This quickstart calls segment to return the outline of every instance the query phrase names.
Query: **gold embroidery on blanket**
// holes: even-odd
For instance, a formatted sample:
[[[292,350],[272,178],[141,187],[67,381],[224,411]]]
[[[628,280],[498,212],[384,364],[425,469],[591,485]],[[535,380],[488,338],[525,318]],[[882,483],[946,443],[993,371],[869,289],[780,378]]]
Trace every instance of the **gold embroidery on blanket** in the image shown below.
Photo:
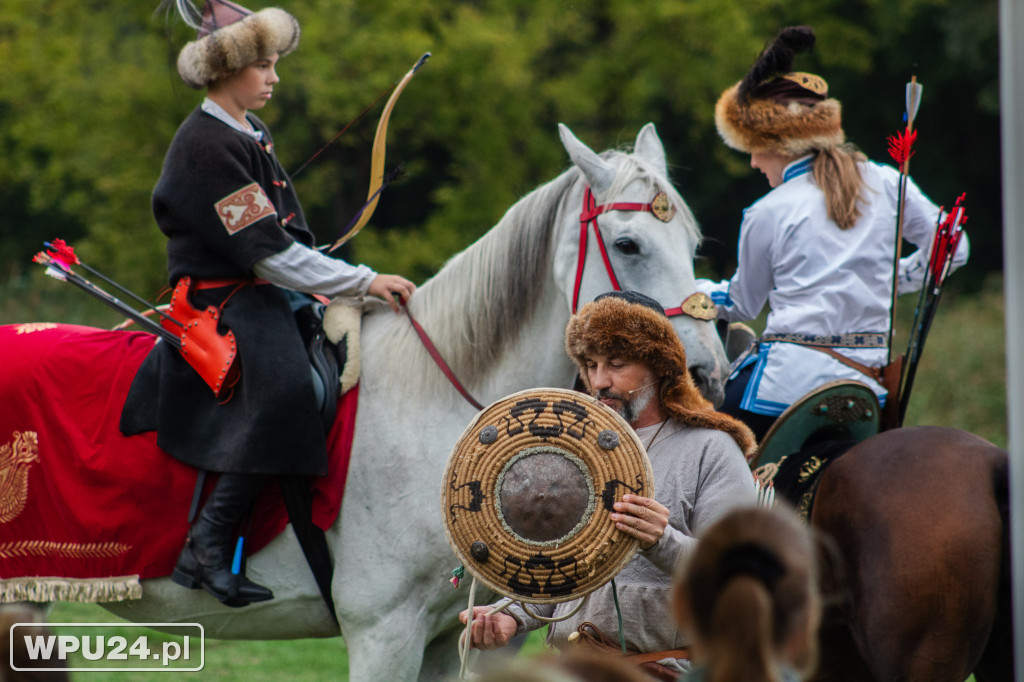
[[[116,542],[96,543],[77,543],[35,540],[15,542],[0,543],[0,558],[5,559],[22,556],[56,556],[79,559],[87,558],[91,559],[115,557],[125,553],[131,549],[131,545]]]
[[[810,458],[802,464],[798,478],[799,482],[805,482],[808,480],[821,469],[823,462],[819,457],[815,456]]]
[[[10,522],[22,512],[26,504],[28,495],[28,476],[31,463],[39,461],[37,433],[32,431],[17,432],[13,433],[13,441],[0,445],[0,523]]]
[[[16,334],[25,334],[57,328],[59,326],[55,323],[24,323],[16,325],[15,324]]]

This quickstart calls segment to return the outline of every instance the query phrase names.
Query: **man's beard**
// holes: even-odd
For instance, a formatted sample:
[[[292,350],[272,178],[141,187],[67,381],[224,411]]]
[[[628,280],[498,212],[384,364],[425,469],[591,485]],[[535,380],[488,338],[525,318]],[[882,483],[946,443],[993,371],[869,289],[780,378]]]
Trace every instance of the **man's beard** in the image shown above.
[[[595,394],[597,398],[613,399],[619,401],[619,407],[614,409],[630,426],[636,423],[640,415],[657,395],[657,385],[652,383],[639,389],[635,390],[635,397],[614,393],[607,389],[601,389]]]

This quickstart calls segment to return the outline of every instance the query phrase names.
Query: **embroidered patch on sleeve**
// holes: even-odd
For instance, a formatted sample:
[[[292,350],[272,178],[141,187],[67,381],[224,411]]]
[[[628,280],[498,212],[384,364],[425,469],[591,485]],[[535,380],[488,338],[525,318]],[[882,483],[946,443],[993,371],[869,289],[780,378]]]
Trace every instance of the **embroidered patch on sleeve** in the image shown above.
[[[219,217],[229,234],[234,234],[268,216],[276,215],[276,211],[272,203],[258,183],[253,183],[240,189],[217,202],[215,208]]]

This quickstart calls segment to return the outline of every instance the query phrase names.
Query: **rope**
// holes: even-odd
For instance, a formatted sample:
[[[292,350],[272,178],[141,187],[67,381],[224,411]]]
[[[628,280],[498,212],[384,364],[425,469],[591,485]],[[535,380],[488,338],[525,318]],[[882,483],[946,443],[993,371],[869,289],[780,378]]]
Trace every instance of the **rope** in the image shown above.
[[[458,679],[467,681],[469,656],[472,649],[471,636],[474,618],[474,604],[477,581],[473,576],[469,594],[466,625],[459,639],[460,671]],[[548,618],[537,614],[529,610],[525,602],[519,601],[519,606],[531,617],[541,622],[548,623],[560,622],[576,615],[589,598],[589,594],[581,599],[579,604],[569,613],[556,618]],[[516,601],[509,598],[504,598],[485,614],[490,616],[504,611]],[[618,610],[618,601],[616,595],[615,600],[617,612]],[[619,618],[621,639],[621,612]],[[615,586],[612,580],[613,594]],[[623,650],[625,653],[625,646],[623,641]]]
[[[531,611],[524,602],[519,602],[520,607],[532,618],[545,623],[551,623],[563,621],[575,615],[583,606],[589,598],[589,594],[581,599],[579,604],[569,613],[563,616],[555,618],[550,618],[542,616]]]

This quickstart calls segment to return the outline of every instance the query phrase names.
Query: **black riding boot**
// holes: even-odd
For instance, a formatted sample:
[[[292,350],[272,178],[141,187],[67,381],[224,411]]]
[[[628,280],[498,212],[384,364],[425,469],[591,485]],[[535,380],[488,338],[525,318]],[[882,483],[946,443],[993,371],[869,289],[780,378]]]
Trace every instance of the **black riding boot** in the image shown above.
[[[249,509],[264,483],[266,477],[255,475],[221,474],[209,498],[189,531],[188,539],[179,557],[171,578],[173,582],[191,589],[202,587],[227,606],[236,607],[245,606],[252,602],[264,601],[274,598],[270,590],[247,579],[242,573],[234,574],[231,570],[239,524]]]

